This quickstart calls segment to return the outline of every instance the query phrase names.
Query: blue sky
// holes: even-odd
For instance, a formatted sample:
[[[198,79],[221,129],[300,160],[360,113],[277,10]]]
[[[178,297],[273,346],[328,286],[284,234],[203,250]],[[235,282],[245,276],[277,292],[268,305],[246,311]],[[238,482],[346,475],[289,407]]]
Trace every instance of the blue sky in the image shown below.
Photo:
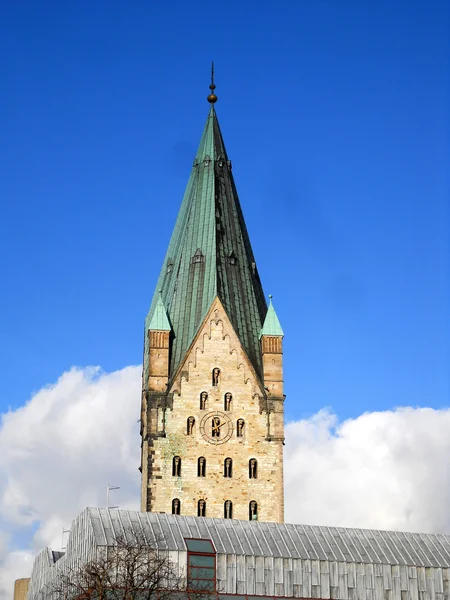
[[[217,110],[266,293],[271,293],[285,333],[287,419],[306,417],[328,404],[343,418],[402,405],[442,407],[449,404],[449,282],[448,143],[449,7],[446,1],[282,0],[275,2],[159,2],[9,2],[1,6],[0,53],[3,58],[0,88],[0,196],[3,204],[0,225],[0,357],[3,373],[0,411],[23,404],[35,391],[52,382],[72,366],[99,365],[108,372],[142,360],[143,324],[208,111],[206,100],[211,59],[216,63]]]

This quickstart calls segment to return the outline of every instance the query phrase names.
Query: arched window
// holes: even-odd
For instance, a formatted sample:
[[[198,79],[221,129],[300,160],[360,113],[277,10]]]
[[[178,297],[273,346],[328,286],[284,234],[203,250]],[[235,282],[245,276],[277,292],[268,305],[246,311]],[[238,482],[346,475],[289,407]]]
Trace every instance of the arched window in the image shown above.
[[[249,478],[252,479],[256,479],[257,477],[257,460],[253,458],[249,460]]]
[[[232,476],[232,466],[233,468],[232,459],[230,458],[225,458],[224,463],[224,477],[229,478],[233,477]]]
[[[181,504],[179,499],[177,498],[176,498],[172,500],[172,514],[179,515],[180,515],[180,510]]]
[[[212,371],[212,385],[215,386],[219,386],[220,380],[220,369],[216,367]]]
[[[187,420],[187,435],[193,435],[194,431],[195,419],[193,416],[189,416]]]
[[[231,500],[227,500],[224,504],[224,518],[227,519],[232,519],[233,517],[233,505]]]
[[[237,422],[236,427],[237,437],[243,437],[244,435],[244,431],[245,423],[243,419],[238,419]]]
[[[199,457],[198,460],[198,470],[197,468],[198,473],[198,477],[205,477],[206,475],[206,461],[205,457]]]
[[[221,422],[219,417],[215,416],[212,418],[211,425],[212,429],[211,430],[211,436],[214,438],[218,438],[220,437],[221,427]]]
[[[206,410],[207,406],[207,403],[208,395],[206,391],[202,391],[200,395],[200,410]]]
[[[201,517],[205,517],[206,515],[206,501],[202,499],[198,501],[198,516]]]
[[[181,459],[178,455],[173,457],[172,468],[172,475],[175,476],[181,476]]]
[[[252,500],[249,504],[249,519],[250,521],[259,519],[258,518],[258,506],[256,501]]]
[[[229,392],[227,392],[224,396],[224,410],[227,411],[231,411],[232,409],[232,394]]]

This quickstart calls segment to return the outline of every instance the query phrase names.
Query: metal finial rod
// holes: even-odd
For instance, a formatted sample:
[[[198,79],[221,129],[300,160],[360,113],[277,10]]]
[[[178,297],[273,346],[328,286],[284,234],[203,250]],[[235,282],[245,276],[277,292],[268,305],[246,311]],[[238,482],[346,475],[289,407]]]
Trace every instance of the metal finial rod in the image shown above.
[[[214,104],[217,100],[218,99],[214,91],[216,87],[214,83],[214,62],[212,62],[211,73],[211,83],[209,87],[210,87],[211,93],[208,95],[207,99],[210,104]]]

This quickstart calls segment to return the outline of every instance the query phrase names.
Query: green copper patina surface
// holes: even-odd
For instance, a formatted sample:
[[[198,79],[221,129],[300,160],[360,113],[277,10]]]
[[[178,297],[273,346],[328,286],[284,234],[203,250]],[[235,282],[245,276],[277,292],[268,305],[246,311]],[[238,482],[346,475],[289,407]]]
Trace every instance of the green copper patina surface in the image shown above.
[[[167,331],[171,331],[171,327],[168,319],[166,310],[162,301],[161,292],[159,292],[153,313],[149,322],[148,327],[149,330]]]
[[[279,320],[272,303],[271,296],[270,297],[269,306],[267,312],[264,322],[263,326],[260,333],[260,339],[263,335],[276,336],[284,336]]]
[[[155,295],[146,319],[146,332],[149,327],[161,301],[171,324],[173,333],[169,377],[173,377],[216,296],[220,298],[234,328],[256,371],[260,376],[262,369],[259,336],[267,307],[230,166],[214,107],[211,106],[207,121],[158,281]],[[148,347],[144,354],[144,367],[147,373]]]

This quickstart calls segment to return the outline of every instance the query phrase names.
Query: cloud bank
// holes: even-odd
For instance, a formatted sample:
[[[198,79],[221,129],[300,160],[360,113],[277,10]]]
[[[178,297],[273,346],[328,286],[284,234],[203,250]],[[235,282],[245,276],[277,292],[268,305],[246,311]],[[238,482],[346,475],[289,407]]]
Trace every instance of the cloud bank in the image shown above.
[[[97,368],[74,369],[63,374],[55,384],[39,391],[23,407],[3,415],[0,427],[0,600],[11,598],[14,578],[29,576],[35,553],[46,545],[58,550],[62,544],[62,529],[70,527],[71,520],[87,506],[105,506],[106,484],[121,485],[111,500],[122,508],[139,509],[139,485],[140,441],[137,422],[140,406],[140,367],[129,367],[109,374]],[[425,408],[403,408],[384,412],[368,413],[341,423],[331,411],[323,410],[309,418],[288,424],[286,430],[285,465],[286,522],[434,532],[450,532],[450,411]]]

